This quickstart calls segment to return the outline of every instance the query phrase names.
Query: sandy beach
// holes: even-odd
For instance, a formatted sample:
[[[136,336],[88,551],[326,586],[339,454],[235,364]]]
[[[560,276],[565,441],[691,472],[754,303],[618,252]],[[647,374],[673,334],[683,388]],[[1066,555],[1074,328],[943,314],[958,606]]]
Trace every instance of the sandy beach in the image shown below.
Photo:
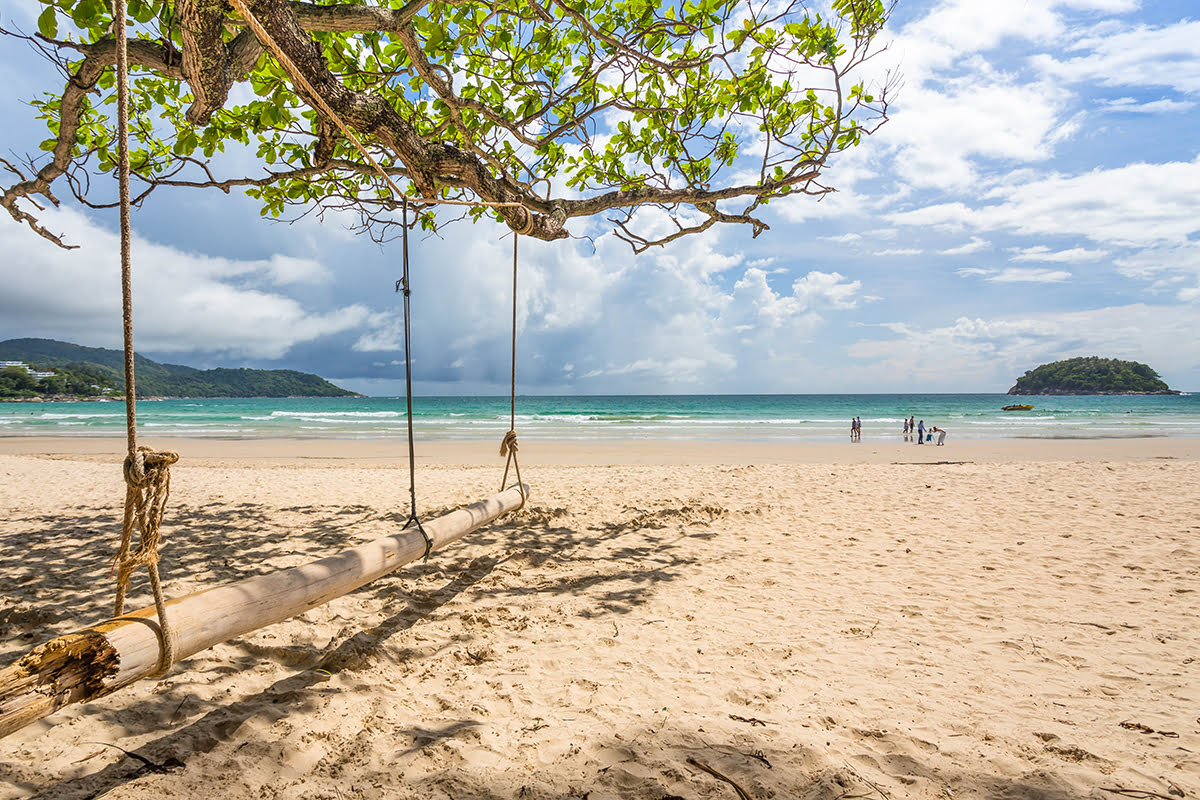
[[[143,681],[102,700],[70,707],[0,741],[0,800],[15,798],[552,798],[1196,798],[1200,782],[1200,439],[948,441],[946,447],[904,444],[897,439],[832,444],[658,442],[522,443],[521,466],[533,494],[526,508],[369,586],[302,615],[188,658],[161,681]],[[395,441],[185,441],[153,443],[178,448],[161,565],[170,596],[302,563],[397,530],[408,514],[407,452]],[[0,667],[47,638],[105,619],[113,596],[108,564],[120,531],[122,439],[0,438]],[[435,515],[497,491],[503,467],[494,442],[446,442],[421,445],[416,476],[423,514]],[[130,602],[150,603],[141,576]]]

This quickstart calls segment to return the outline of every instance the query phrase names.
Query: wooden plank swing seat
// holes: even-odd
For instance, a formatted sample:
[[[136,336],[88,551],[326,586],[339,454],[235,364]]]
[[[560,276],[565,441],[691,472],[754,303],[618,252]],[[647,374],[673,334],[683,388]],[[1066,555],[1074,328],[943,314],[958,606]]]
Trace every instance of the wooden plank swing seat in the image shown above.
[[[170,622],[176,636],[177,658],[182,659],[235,637],[284,620],[331,601],[424,556],[427,542],[415,526],[313,562],[169,600]],[[67,705],[101,698],[157,671],[162,644],[154,605],[43,643],[0,672],[0,739]],[[528,493],[527,485],[514,485],[499,493],[421,524],[434,549],[444,546],[520,507]]]

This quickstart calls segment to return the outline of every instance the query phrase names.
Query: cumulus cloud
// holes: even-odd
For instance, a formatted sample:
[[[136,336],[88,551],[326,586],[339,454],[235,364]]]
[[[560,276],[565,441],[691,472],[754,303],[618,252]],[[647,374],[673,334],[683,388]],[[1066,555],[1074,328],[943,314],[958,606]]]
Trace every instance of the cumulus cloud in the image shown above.
[[[135,337],[138,350],[160,353],[191,352],[227,355],[236,358],[280,358],[295,344],[355,328],[369,319],[368,310],[359,304],[316,311],[279,291],[279,287],[327,279],[325,267],[311,260],[280,256],[265,260],[241,261],[186,252],[138,237],[134,244]],[[54,333],[87,345],[117,347],[121,341],[119,238],[73,210],[50,210],[41,215],[48,226],[80,244],[80,250],[63,251],[14,224],[0,225],[0,247],[6,255],[5,291],[0,294],[0,316],[9,335],[36,335],[52,323]]]

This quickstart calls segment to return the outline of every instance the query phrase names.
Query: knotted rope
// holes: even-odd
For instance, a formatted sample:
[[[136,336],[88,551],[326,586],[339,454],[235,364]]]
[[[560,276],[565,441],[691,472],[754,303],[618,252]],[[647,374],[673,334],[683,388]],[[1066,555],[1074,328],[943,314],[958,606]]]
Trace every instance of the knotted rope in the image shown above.
[[[180,458],[175,452],[157,452],[147,447],[139,447],[137,441],[132,314],[130,195],[128,56],[126,32],[127,0],[113,0],[112,35],[117,45],[118,143],[118,172],[120,199],[121,265],[125,391],[128,453],[122,468],[127,487],[120,548],[112,563],[118,579],[114,616],[122,615],[130,577],[137,566],[143,564],[147,567],[159,621],[160,658],[152,677],[164,676],[176,661],[177,637],[168,623],[165,599],[157,566],[163,514],[169,493],[169,466]],[[139,545],[136,551],[129,553],[135,527],[140,533]]]
[[[177,635],[167,623],[165,604],[158,567],[161,526],[170,489],[170,465],[178,461],[178,454],[170,451],[156,451],[148,447],[142,446],[124,460],[123,470],[126,483],[126,495],[120,548],[112,563],[116,575],[117,587],[114,616],[121,616],[131,576],[139,565],[147,567],[160,625],[160,657],[158,666],[152,677],[165,675],[176,659]],[[130,552],[134,529],[140,532],[138,547]]]

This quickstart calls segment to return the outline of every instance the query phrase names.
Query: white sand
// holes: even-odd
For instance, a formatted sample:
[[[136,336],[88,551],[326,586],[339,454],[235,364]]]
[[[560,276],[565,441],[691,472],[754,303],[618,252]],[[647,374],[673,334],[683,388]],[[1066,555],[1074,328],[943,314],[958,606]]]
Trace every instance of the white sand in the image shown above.
[[[535,493],[529,508],[348,597],[187,660],[162,682],[144,681],[103,700],[69,708],[0,742],[0,797],[462,798],[737,798],[735,787],[698,767],[705,764],[737,783],[751,798],[1120,797],[1119,789],[1194,799],[1200,787],[1200,440],[951,443],[942,448],[888,442],[797,447],[639,443],[586,448],[525,443],[521,470]],[[407,515],[408,476],[397,443],[186,442],[174,478],[163,567],[170,595],[305,561],[395,530]],[[0,450],[0,665],[47,638],[103,619],[112,597],[107,565],[119,528],[119,440],[4,440]],[[501,478],[491,442],[427,447],[417,474],[424,509],[446,509],[494,492]],[[116,745],[172,768],[157,772],[99,742]]]

